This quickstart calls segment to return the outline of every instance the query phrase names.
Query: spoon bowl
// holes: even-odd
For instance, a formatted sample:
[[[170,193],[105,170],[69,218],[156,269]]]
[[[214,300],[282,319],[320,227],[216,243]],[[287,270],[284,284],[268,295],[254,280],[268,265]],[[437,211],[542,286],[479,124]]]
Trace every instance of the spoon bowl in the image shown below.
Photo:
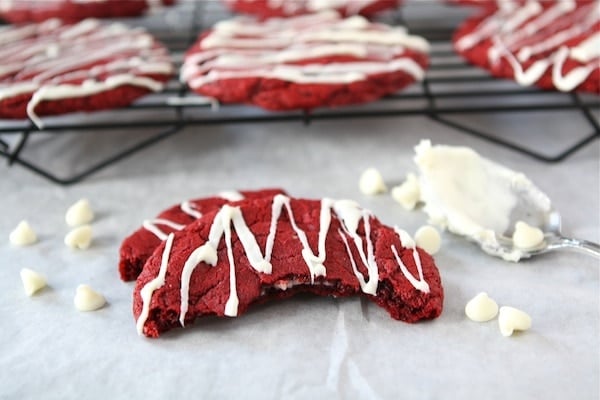
[[[525,210],[516,208],[511,219],[515,222],[520,220],[525,222],[529,225],[541,229],[544,234],[544,240],[537,246],[527,249],[519,248],[522,258],[526,258],[546,253],[550,251],[562,249],[568,249],[573,250],[593,256],[600,259],[600,245],[590,241],[566,237],[562,233],[562,227],[561,216],[558,211],[553,209],[548,212],[544,212],[541,210]],[[516,250],[512,237],[514,233],[514,224],[512,224],[510,230],[497,235],[498,243],[508,252]]]

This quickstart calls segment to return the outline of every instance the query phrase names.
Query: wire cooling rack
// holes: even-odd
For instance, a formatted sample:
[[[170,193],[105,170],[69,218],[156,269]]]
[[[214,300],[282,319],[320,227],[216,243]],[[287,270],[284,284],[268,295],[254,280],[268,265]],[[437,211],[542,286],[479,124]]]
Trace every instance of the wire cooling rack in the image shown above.
[[[451,42],[452,30],[461,19],[444,19],[443,24],[437,20],[412,18],[406,10],[399,10],[386,16],[386,22],[407,25],[411,32],[425,37],[432,45],[430,68],[425,79],[406,90],[367,105],[332,109],[319,109],[308,112],[271,113],[249,106],[218,106],[203,101],[174,78],[162,93],[150,95],[130,107],[101,113],[103,118],[94,118],[93,114],[61,117],[44,118],[45,126],[40,130],[30,121],[0,120],[0,155],[6,159],[9,165],[19,165],[56,183],[66,185],[75,183],[104,168],[182,131],[185,127],[227,124],[243,124],[281,122],[309,124],[315,120],[420,116],[430,119],[460,132],[490,141],[544,162],[558,162],[600,137],[600,126],[594,113],[598,110],[599,102],[598,97],[575,94],[546,92],[532,88],[519,87],[514,83],[493,78],[477,68],[468,65],[453,52]],[[150,128],[158,131],[137,142],[116,150],[89,165],[78,166],[79,171],[61,176],[48,165],[41,165],[27,157],[26,150],[33,136],[40,134],[55,136],[66,132],[83,136],[87,133],[108,130],[128,131]],[[535,118],[543,118],[564,111],[570,111],[570,118],[580,119],[578,126],[588,127],[589,131],[581,132],[552,154],[538,146],[531,148],[522,144],[524,135],[538,135],[542,132],[523,132],[514,140],[470,124],[469,116],[535,114]],[[128,22],[143,24],[170,49],[179,68],[185,51],[194,41],[199,32],[211,26],[214,22],[230,16],[216,1],[191,1],[181,4],[179,10],[170,11],[166,14]],[[135,117],[140,112],[149,112],[151,116]]]

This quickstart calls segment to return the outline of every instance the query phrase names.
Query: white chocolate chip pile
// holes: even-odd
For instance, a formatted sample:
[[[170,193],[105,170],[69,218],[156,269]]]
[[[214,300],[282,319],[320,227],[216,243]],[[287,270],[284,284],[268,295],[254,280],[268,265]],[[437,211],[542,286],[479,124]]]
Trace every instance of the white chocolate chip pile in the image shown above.
[[[543,243],[544,239],[544,233],[538,227],[533,227],[522,221],[518,221],[515,225],[515,228],[513,236],[513,244],[517,247],[521,249],[531,249],[536,247]]]
[[[506,306],[500,308],[498,320],[501,334],[506,337],[511,336],[514,331],[524,331],[530,329],[532,324],[531,317],[525,312],[515,308]]]
[[[68,247],[76,249],[87,249],[91,245],[92,239],[92,229],[90,225],[85,225],[72,229],[65,237],[64,242]]]
[[[498,312],[498,306],[496,302],[488,296],[486,292],[481,292],[472,299],[467,303],[465,309],[465,313],[470,320],[477,322],[485,322],[491,320],[497,316]]]
[[[359,188],[362,193],[366,195],[374,195],[386,192],[387,188],[380,172],[375,168],[372,167],[365,170],[361,175],[359,182]]]
[[[426,225],[421,227],[416,231],[415,236],[416,245],[422,248],[432,255],[436,254],[439,250],[441,246],[441,238],[439,233],[434,227]]]
[[[97,310],[101,308],[105,305],[106,301],[103,295],[93,290],[90,286],[85,284],[82,284],[77,287],[76,292],[74,299],[74,304],[77,310],[82,311],[93,311]]]
[[[30,245],[37,242],[37,236],[36,234],[27,221],[23,220],[17,226],[10,234],[9,237],[10,243],[17,246],[25,246]]]
[[[32,270],[27,268],[23,268],[20,272],[20,276],[22,281],[25,292],[27,296],[31,296],[37,292],[42,289],[47,285],[46,278],[40,274]]]
[[[407,210],[413,210],[420,199],[420,190],[417,176],[413,173],[408,173],[404,182],[400,185],[393,187],[391,191],[391,195],[393,199],[401,205]]]
[[[90,223],[94,218],[94,212],[93,212],[89,202],[87,199],[81,199],[73,204],[67,211],[65,216],[65,220],[68,226],[74,227]]]

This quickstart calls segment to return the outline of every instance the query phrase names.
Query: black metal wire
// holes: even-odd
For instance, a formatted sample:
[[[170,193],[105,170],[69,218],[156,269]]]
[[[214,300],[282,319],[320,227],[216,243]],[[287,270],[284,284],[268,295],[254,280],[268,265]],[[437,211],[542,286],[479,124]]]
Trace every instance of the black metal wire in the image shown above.
[[[193,96],[185,85],[173,79],[163,93],[148,96],[144,101],[122,109],[111,111],[115,118],[105,119],[101,122],[82,122],[78,118],[45,119],[46,125],[41,131],[30,122],[1,120],[0,134],[20,136],[14,149],[0,137],[0,155],[6,158],[9,165],[17,164],[57,184],[68,185],[78,182],[104,168],[182,131],[185,127],[194,126],[280,122],[297,122],[307,126],[316,120],[423,116],[460,132],[478,137],[545,162],[559,162],[600,137],[600,126],[592,111],[598,107],[598,99],[574,94],[563,94],[522,87],[506,82],[498,86],[498,80],[467,64],[454,54],[450,42],[452,29],[437,27],[410,27],[411,31],[432,41],[431,64],[428,74],[416,91],[396,93],[367,106],[331,109],[320,109],[309,112],[270,113],[254,108],[245,108],[243,113],[236,112],[235,106],[223,106],[216,112],[210,111],[209,105],[178,103],[174,106],[170,98],[182,99]],[[555,154],[549,156],[539,148],[532,149],[448,118],[453,115],[542,112],[553,113],[558,110],[578,110],[580,117],[592,127],[590,134],[569,144]],[[57,135],[65,133],[83,134],[100,130],[118,130],[124,134],[129,130],[149,127],[162,129],[158,133],[117,151],[71,175],[59,176],[49,168],[27,160],[23,155],[32,136],[42,132]],[[211,2],[195,2],[189,29],[176,31],[153,32],[179,57],[194,41],[197,34],[215,22],[210,17]],[[441,101],[478,99],[473,105],[442,105]],[[154,118],[135,119],[133,112],[153,110]],[[398,11],[392,21],[411,25],[405,15]],[[483,99],[491,104],[482,104]],[[523,105],[523,99],[529,100]]]

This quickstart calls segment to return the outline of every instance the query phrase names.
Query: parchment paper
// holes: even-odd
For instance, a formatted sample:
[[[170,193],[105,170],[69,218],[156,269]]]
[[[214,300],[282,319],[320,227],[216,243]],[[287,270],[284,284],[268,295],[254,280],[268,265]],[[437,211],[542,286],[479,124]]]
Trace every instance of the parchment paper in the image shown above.
[[[314,122],[308,127],[289,123],[195,128],[128,159],[75,186],[62,189],[20,168],[1,166],[0,192],[2,196],[0,299],[0,398],[16,399],[113,398],[250,398],[273,399],[354,398],[369,399],[459,398],[515,399],[536,398],[599,398],[599,261],[574,253],[556,253],[514,265],[485,255],[474,245],[448,233],[443,233],[443,248],[436,257],[445,290],[445,310],[439,319],[412,325],[392,320],[382,308],[358,298],[340,300],[305,296],[257,308],[237,319],[206,319],[153,341],[137,335],[131,311],[132,284],[119,281],[116,268],[119,244],[142,220],[181,200],[224,190],[281,186],[296,196],[356,199],[390,225],[397,225],[412,233],[427,220],[424,213],[406,211],[388,196],[366,197],[358,191],[358,176],[367,167],[376,166],[390,184],[401,182],[406,172],[416,170],[411,161],[413,146],[426,137],[438,143],[470,145],[482,154],[523,172],[546,191],[563,214],[565,231],[571,235],[599,241],[599,143],[590,145],[563,163],[548,165],[443,127],[423,118],[391,118],[378,121],[364,119],[330,122]],[[114,133],[35,140],[29,154],[37,160],[72,169],[104,147],[117,146],[126,139]],[[487,291],[498,303],[524,309],[533,319],[532,330],[506,339],[500,334],[496,320],[486,323],[471,322],[463,315],[466,302],[480,291]],[[98,216],[93,224],[95,241],[88,251],[73,251],[62,243],[68,228],[63,220],[66,208],[81,197],[89,198]],[[75,287],[86,282],[104,294],[109,304],[98,312],[80,313],[72,306]],[[29,299],[24,293],[18,273],[25,266],[46,274],[50,287]],[[15,248],[8,243],[8,235],[21,219],[27,219],[41,238],[33,247]],[[531,129],[543,131],[546,121],[530,120]],[[541,146],[546,139],[542,133],[534,134]]]

